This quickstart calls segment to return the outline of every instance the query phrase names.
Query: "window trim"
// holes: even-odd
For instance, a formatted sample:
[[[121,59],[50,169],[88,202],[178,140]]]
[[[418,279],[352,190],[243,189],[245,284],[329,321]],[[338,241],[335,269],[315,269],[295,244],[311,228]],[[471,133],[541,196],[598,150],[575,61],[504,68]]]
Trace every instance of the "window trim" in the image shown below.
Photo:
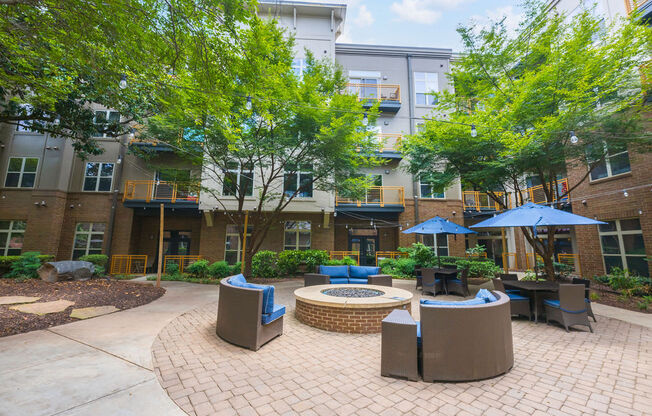
[[[416,107],[422,107],[433,108],[438,104],[437,100],[432,104],[427,104],[428,97],[432,97],[431,92],[440,92],[439,83],[439,72],[414,71],[413,72],[414,94],[413,98]],[[416,86],[417,82],[417,78],[416,74],[435,74],[437,78],[436,83],[436,90],[427,92],[418,92]],[[424,94],[426,97],[426,104],[421,104],[417,103],[417,94]],[[423,82],[427,84],[427,76],[425,76]]]
[[[297,169],[292,173],[284,170],[283,181],[284,194],[289,197],[288,192],[285,191],[286,177],[288,175],[296,175],[296,188],[295,193],[301,186],[301,179],[302,175],[308,175],[313,176],[314,172],[311,170],[303,170],[301,164],[297,164]],[[294,197],[295,199],[299,198],[303,199],[307,199],[314,198],[314,179],[313,179],[309,190],[311,195],[309,196],[302,196],[300,192]],[[307,188],[304,192],[308,192]]]
[[[629,158],[628,148],[620,152],[612,154],[609,153],[606,142],[603,142],[603,147],[606,153],[603,163],[605,164],[607,175],[603,177],[599,178],[593,179],[592,175],[595,169],[591,170],[589,173],[589,183],[597,182],[611,178],[617,177],[621,175],[625,175],[631,173],[631,162]],[[614,175],[612,171],[610,159],[623,154],[627,152],[627,156],[629,165],[629,171],[619,173]]]
[[[431,197],[433,196],[428,197],[424,197],[422,191],[422,185],[428,185],[428,183],[423,183],[419,177],[419,197],[420,199],[431,200],[442,200],[446,199],[446,189],[443,190],[442,195],[441,197]],[[429,185],[432,187],[432,184]]]
[[[16,189],[35,189],[36,185],[36,179],[37,179],[40,166],[40,158],[31,156],[9,156],[8,160],[5,178],[4,184],[3,188]],[[22,185],[23,175],[27,172],[24,171],[26,160],[28,159],[36,159],[37,163],[36,168],[34,172],[28,172],[26,173],[35,174],[34,185],[30,187],[20,186]],[[19,173],[18,186],[13,187],[11,186],[7,186],[7,180],[9,173]],[[11,163],[11,159],[22,159],[21,168],[20,172],[10,172],[9,169]]]
[[[76,250],[82,250],[82,248],[76,248],[75,245],[77,235],[86,235],[88,236],[85,249],[84,247],[85,254],[81,255],[89,255],[90,246],[91,242],[91,236],[94,234],[100,234],[100,232],[94,232],[93,228],[95,224],[105,224],[105,230],[101,232],[102,236],[102,247],[99,249],[91,249],[95,251],[100,250],[100,254],[104,252],[104,247],[106,227],[106,223],[102,222],[94,222],[82,221],[80,222],[76,222],[75,225],[73,240],[71,254],[71,260],[74,260],[74,254]],[[77,231],[79,224],[90,224],[89,231]]]
[[[238,192],[241,186],[241,178],[243,175],[242,164],[239,162],[232,162],[238,164],[237,170],[227,168],[224,173],[224,177],[222,181],[222,190],[221,195],[227,197],[239,197]],[[236,174],[237,181],[234,195],[229,195],[224,192],[225,188],[225,183],[224,179],[228,173],[234,174],[232,173]],[[256,167],[252,166],[250,171],[243,171],[245,172],[251,172],[251,194],[247,194],[245,193],[244,197],[252,197],[253,195],[255,184],[255,168]]]
[[[82,184],[82,192],[96,193],[101,192],[107,192],[109,193],[113,191],[113,183],[115,172],[115,162],[95,162],[89,161],[84,163],[84,172]],[[108,176],[101,176],[101,171],[103,166],[108,164],[112,165],[111,183],[108,191],[102,191],[98,190],[101,178],[108,178]],[[99,164],[98,171],[98,176],[86,176],[86,168],[88,163],[95,163]],[[86,178],[96,178],[97,180],[94,190],[86,190],[85,188]]]
[[[11,240],[13,234],[22,234],[24,240],[24,237],[27,225],[27,220],[1,220],[4,221],[9,221],[9,229],[0,229],[0,232],[7,232],[7,239],[4,247],[0,247],[0,255],[4,256],[8,256],[9,247],[9,243]],[[25,229],[19,230],[14,230],[14,223],[19,222],[25,223]],[[22,246],[19,251],[22,253]]]
[[[110,113],[117,113],[118,115],[118,124],[122,118],[122,117],[119,111],[106,109],[108,110],[94,110],[93,123],[94,126],[97,126],[98,124],[96,121],[97,113],[101,112],[105,113],[105,118],[107,125],[110,119]],[[101,133],[95,132],[92,137],[95,138],[105,138],[109,137],[106,133],[106,132]]]
[[[312,222],[307,220],[290,220],[288,221],[284,221],[284,237],[283,244],[284,250],[310,250],[312,246]],[[302,229],[298,228],[292,229],[286,229],[288,223],[307,223],[310,225],[309,230]],[[296,245],[292,248],[288,248],[287,240],[286,238],[288,232],[293,232],[296,237]],[[299,237],[301,233],[307,233],[310,235],[309,246],[301,246]]]
[[[434,254],[437,255],[439,251],[440,248],[446,248],[446,252],[447,254],[441,256],[449,256],[450,254],[450,246],[449,242],[448,235],[444,234],[427,234],[423,236],[430,235],[433,237],[433,246],[429,246],[424,243],[423,244],[432,249]],[[446,245],[444,246],[438,246],[438,242],[437,241],[438,235],[442,235],[444,237],[446,241]]]
[[[643,232],[639,217],[634,217],[630,218],[622,218],[607,220],[604,222],[613,221],[616,226],[616,231],[601,231],[598,225],[598,232],[600,243],[602,260],[605,273],[608,273],[608,269],[606,264],[605,257],[620,257],[623,266],[623,270],[630,270],[627,261],[627,257],[639,257],[646,258],[648,253],[640,254],[627,254],[625,250],[625,246],[623,238],[624,235],[641,235],[643,238]],[[618,243],[620,253],[614,254],[604,253],[604,247],[602,241],[602,236],[616,236]],[[635,219],[639,220],[639,225],[641,227],[637,230],[629,230],[623,231],[621,228],[621,220]]]

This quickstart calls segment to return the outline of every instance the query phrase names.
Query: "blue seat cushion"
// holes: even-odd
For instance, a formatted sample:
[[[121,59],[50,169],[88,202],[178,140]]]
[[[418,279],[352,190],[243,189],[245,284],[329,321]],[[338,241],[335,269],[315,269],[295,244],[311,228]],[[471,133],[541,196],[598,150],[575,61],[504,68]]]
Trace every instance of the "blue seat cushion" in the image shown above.
[[[452,279],[447,279],[447,282],[451,282],[457,284],[462,284],[462,281],[460,279],[454,278]]]
[[[420,346],[422,345],[421,328],[420,321],[416,321],[417,329],[417,345]]]
[[[420,302],[423,305],[450,306],[460,306],[479,305],[487,303],[484,299],[476,298],[460,301],[449,301],[437,300],[421,299]]]
[[[273,305],[273,308],[271,313],[266,314],[262,314],[262,324],[268,324],[279,318],[285,314],[285,306],[283,305]]]
[[[268,285],[262,285],[247,283],[243,275],[239,273],[238,275],[231,277],[228,282],[232,285],[238,287],[254,289],[259,289],[263,291],[263,299],[262,314],[268,314],[272,313],[274,306],[274,286]]]
[[[350,266],[349,269],[350,277],[357,278],[366,278],[370,275],[375,275],[380,273],[380,267],[364,266]]]
[[[552,307],[557,308],[565,312],[573,314],[577,314],[581,313],[586,312],[586,309],[579,310],[573,311],[564,309],[560,307],[560,301],[558,300],[548,299],[544,299],[543,304]]]
[[[349,279],[345,277],[331,277],[330,280],[330,284],[347,284],[349,283]]]
[[[518,301],[527,300],[529,301],[529,298],[525,296],[520,295],[520,294],[509,293],[507,294],[510,299],[510,300],[514,300]]]
[[[349,278],[349,266],[344,265],[340,266],[328,266],[320,265],[320,270],[319,274],[327,275],[331,277],[340,277]]]
[[[435,286],[433,285],[437,284],[441,283],[441,279],[435,279],[435,283],[433,284],[426,284],[426,286]]]
[[[350,284],[366,284],[368,283],[368,279],[366,278],[354,278],[352,277],[348,279]]]
[[[505,293],[509,294],[511,293],[516,294],[520,294],[520,290],[510,289],[509,289],[505,291],[507,292]]]
[[[476,295],[475,298],[482,299],[487,303],[494,302],[498,300],[494,294],[493,296],[493,293],[486,289],[480,289]]]

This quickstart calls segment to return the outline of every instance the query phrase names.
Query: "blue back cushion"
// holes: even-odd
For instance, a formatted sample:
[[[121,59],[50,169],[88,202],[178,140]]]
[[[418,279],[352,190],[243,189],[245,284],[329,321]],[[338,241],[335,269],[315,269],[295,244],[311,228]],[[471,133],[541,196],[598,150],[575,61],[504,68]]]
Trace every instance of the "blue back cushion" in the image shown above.
[[[336,277],[331,277],[330,280],[330,284],[346,284],[350,283],[348,278]]]
[[[340,277],[349,278],[349,266],[344,265],[340,266],[328,266],[320,265],[320,274],[326,275],[332,277]]]
[[[480,289],[476,295],[476,298],[481,299],[482,299],[487,303],[498,301],[495,295],[488,290],[486,289]]]
[[[462,301],[449,301],[435,300],[421,299],[420,303],[423,305],[449,306],[457,306],[480,305],[486,303],[484,299],[475,298]]]
[[[263,299],[262,314],[269,314],[273,312],[274,308],[274,286],[266,285],[262,285],[247,283],[243,275],[239,274],[234,276],[230,278],[228,282],[232,285],[238,287],[254,289],[262,289],[263,293]]]
[[[380,267],[364,266],[350,266],[350,277],[357,278],[366,278],[370,275],[375,275],[380,273]]]

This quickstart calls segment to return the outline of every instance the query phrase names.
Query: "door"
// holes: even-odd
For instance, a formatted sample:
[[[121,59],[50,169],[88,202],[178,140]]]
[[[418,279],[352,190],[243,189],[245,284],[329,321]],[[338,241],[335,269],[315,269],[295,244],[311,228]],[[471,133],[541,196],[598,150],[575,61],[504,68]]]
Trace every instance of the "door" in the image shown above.
[[[378,245],[378,239],[377,230],[373,229],[352,229],[349,234],[349,251],[360,252],[360,265],[367,266],[375,266],[376,260],[375,258]]]
[[[169,255],[190,255],[191,231],[164,230],[163,247],[164,256]]]

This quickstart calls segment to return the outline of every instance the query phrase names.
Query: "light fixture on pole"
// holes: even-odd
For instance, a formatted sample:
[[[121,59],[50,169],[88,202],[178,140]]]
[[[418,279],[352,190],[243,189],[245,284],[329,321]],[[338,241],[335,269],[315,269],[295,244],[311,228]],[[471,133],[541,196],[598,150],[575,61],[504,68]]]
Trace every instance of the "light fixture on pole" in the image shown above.
[[[471,136],[475,138],[477,136],[477,132],[476,128],[474,124],[472,124],[471,127]]]
[[[247,110],[251,110],[252,108],[252,100],[251,96],[247,96],[247,98],[245,106]]]
[[[127,86],[127,79],[125,74],[122,74],[121,79],[119,83],[119,87],[122,89],[125,89]]]
[[[574,131],[570,131],[570,142],[573,144],[577,144],[579,140]]]
[[[369,122],[368,117],[366,111],[363,116],[362,123],[365,126],[367,126]]]

